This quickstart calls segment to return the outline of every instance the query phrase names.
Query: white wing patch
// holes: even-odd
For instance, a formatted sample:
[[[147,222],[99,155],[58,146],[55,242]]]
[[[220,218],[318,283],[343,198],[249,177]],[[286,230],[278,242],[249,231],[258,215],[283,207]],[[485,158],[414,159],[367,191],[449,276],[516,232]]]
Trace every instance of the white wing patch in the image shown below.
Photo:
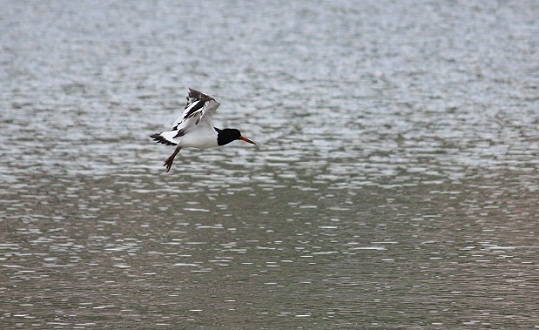
[[[211,122],[211,118],[219,106],[220,104],[211,96],[189,88],[189,92],[187,98],[187,103],[181,115],[174,121],[172,130],[167,132],[163,132],[151,135],[151,136],[156,142],[165,144],[174,145],[178,144],[179,142],[178,138],[180,138],[200,123],[209,126],[211,132],[213,132],[213,126]],[[208,136],[200,137],[208,141],[208,146],[214,142],[214,137],[212,134],[211,139]]]
[[[196,126],[202,119],[209,123],[212,116],[220,105],[214,98],[203,93],[197,91],[190,88],[187,98],[187,103],[185,108],[181,115],[177,118],[173,124],[173,130],[179,131],[180,136],[186,133],[190,128]]]

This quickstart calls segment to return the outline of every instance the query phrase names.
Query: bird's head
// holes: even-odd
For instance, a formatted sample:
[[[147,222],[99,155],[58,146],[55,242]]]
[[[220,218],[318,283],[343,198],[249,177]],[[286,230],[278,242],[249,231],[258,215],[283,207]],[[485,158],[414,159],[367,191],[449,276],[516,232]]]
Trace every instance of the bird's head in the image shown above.
[[[236,129],[231,129],[227,128],[227,129],[218,130],[218,145],[225,145],[235,140],[242,140],[246,142],[255,145],[257,144],[255,143],[249,139],[241,135],[240,131]]]

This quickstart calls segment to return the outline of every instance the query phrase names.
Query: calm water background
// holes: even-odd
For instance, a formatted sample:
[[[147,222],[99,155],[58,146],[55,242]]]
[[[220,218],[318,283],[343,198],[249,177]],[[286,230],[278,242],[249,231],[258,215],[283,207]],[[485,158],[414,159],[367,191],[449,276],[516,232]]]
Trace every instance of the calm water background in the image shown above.
[[[539,3],[535,1],[121,1],[4,1],[0,1],[0,328],[76,328],[80,329],[187,328],[319,329],[332,328],[539,328],[538,218],[539,214]],[[168,128],[185,102],[187,86],[207,91],[221,102],[215,125],[239,128],[259,146],[236,142],[220,150],[183,150],[169,174],[161,165],[174,148],[153,144],[147,135]]]

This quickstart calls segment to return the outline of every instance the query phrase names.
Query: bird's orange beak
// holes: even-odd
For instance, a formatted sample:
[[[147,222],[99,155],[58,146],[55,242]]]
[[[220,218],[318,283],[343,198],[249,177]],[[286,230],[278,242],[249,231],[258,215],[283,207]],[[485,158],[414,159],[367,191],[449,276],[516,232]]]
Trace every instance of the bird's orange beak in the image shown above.
[[[249,139],[245,137],[241,136],[240,135],[240,139],[246,142],[251,144],[256,145],[256,143],[255,143]]]

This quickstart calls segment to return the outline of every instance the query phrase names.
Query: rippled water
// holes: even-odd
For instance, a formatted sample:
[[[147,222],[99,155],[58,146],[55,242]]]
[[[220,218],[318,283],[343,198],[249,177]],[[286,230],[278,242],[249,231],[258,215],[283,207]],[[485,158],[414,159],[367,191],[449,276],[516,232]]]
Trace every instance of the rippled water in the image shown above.
[[[0,125],[0,323],[6,328],[380,328],[539,328],[538,287],[539,99],[539,5],[534,1],[416,2],[408,1],[182,2],[154,1],[104,2],[82,1],[28,2],[0,1]],[[257,147],[238,142],[210,151],[183,150],[169,174],[161,164],[174,149],[152,143],[147,135],[167,128],[184,105],[187,87],[197,88],[216,97],[221,103],[215,125],[240,128],[243,134],[257,142]]]

